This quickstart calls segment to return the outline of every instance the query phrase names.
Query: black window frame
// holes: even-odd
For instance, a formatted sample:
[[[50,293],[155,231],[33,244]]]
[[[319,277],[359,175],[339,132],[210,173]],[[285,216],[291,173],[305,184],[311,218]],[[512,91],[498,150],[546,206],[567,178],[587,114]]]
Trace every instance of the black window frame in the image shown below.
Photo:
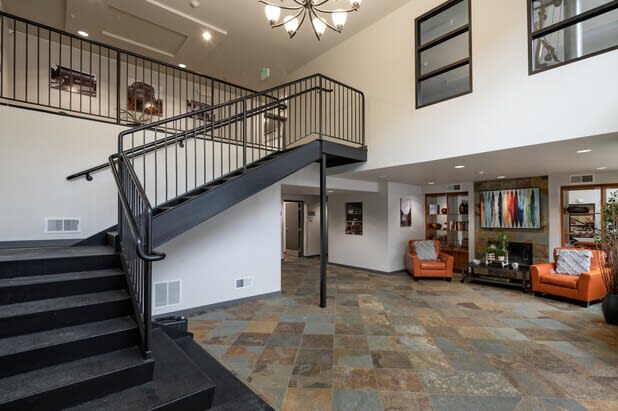
[[[466,0],[449,0],[444,3],[436,7],[416,18],[414,22],[415,44],[415,108],[417,109],[425,107],[472,93],[473,89],[472,62],[472,17],[471,8],[472,0],[468,0],[468,23],[421,45],[421,24],[426,21]],[[419,92],[421,82],[464,66],[468,64],[469,74],[469,90],[425,104],[419,104]],[[439,68],[421,76],[421,53],[468,32],[468,57]]]
[[[562,30],[598,16],[608,13],[618,8],[618,0],[612,1],[587,11],[548,26],[539,30],[533,31],[533,22],[532,5],[535,0],[527,0],[528,28],[528,71],[529,75],[533,75],[592,57],[618,49],[618,44],[614,46],[579,57],[537,69],[533,68],[534,51],[533,48],[533,41],[558,31]]]

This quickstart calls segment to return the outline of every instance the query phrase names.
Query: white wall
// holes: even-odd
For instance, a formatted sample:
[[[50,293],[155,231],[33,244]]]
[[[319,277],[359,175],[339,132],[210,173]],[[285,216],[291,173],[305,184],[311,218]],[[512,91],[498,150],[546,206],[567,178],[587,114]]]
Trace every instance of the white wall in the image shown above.
[[[517,0],[501,0],[498,13],[494,0],[472,0],[472,15],[473,93],[461,97],[416,110],[414,76],[414,18],[440,4],[444,0],[413,0],[291,74],[290,79],[319,71],[366,92],[366,128],[370,159],[362,168],[367,169],[419,162],[618,131],[618,92],[618,51],[613,51],[532,76],[528,75],[527,20],[526,1]]]
[[[116,151],[117,135],[124,127],[4,106],[0,106],[0,123],[2,127],[0,134],[0,186],[3,200],[0,204],[0,241],[41,240],[86,237],[115,224],[117,219],[117,208],[116,186],[109,170],[93,174],[94,180],[89,182],[82,178],[75,181],[67,181],[66,177],[71,174],[105,162],[110,154]],[[80,217],[82,225],[80,234],[44,234],[44,217]]]
[[[330,195],[328,204],[329,262],[385,272],[392,272],[404,269],[403,255],[406,249],[408,240],[423,238],[424,234],[424,198],[421,187],[401,184],[384,182],[380,184],[380,191],[376,193],[363,192],[335,194]],[[363,202],[363,235],[345,235],[345,206],[346,202]],[[401,197],[408,197],[412,199],[412,227],[400,227],[400,201]]]
[[[167,254],[166,259],[153,264],[153,283],[181,279],[181,304],[154,310],[152,315],[158,315],[168,312],[181,310],[280,291],[281,287],[281,266],[280,259],[281,239],[280,234],[281,194],[279,185],[273,185],[201,224],[158,248]],[[253,285],[247,288],[235,289],[235,280],[248,276],[253,278]]]
[[[388,236],[386,269],[382,271],[390,272],[401,270],[405,268],[403,256],[407,248],[408,241],[414,239],[423,239],[425,235],[425,229],[424,196],[422,191],[422,187],[389,182],[388,185],[388,217],[387,222]],[[400,201],[403,197],[412,199],[412,227],[400,227]]]

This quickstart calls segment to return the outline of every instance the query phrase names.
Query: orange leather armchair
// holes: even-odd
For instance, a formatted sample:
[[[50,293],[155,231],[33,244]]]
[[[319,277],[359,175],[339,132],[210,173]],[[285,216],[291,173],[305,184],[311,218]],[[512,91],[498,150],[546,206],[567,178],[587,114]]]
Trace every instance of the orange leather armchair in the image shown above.
[[[530,266],[531,276],[531,287],[537,297],[544,293],[573,299],[582,302],[586,307],[591,301],[602,300],[606,294],[606,289],[601,276],[600,265],[604,263],[604,252],[597,250],[588,250],[592,252],[591,262],[589,271],[581,274],[579,276],[575,275],[562,274],[553,272],[555,270],[558,253],[562,248],[556,248],[554,251],[554,263],[535,264]]]
[[[406,267],[411,276],[418,281],[419,277],[441,277],[448,281],[452,280],[453,267],[454,263],[454,257],[442,252],[440,248],[440,242],[437,240],[433,240],[436,254],[438,258],[435,260],[422,260],[417,256],[414,242],[419,241],[426,241],[424,240],[410,240],[408,243],[408,249],[404,257]]]

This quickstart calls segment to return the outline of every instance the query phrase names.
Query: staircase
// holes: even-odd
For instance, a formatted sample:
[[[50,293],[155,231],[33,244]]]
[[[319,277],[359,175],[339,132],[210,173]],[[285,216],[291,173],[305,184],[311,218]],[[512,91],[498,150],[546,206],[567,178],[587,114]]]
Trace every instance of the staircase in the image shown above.
[[[166,257],[153,249],[314,162],[322,164],[322,193],[325,193],[325,168],[366,161],[367,153],[364,143],[364,98],[362,93],[325,76],[316,75],[225,103],[125,131],[118,136],[118,152],[108,160],[119,191],[119,219],[113,248],[105,245],[56,248],[5,250],[0,253],[0,410],[179,410],[234,409],[242,404],[252,404],[251,409],[267,410],[271,408],[221,367],[191,339],[191,335],[155,326],[152,322],[152,263]],[[95,238],[106,238],[103,232]]]
[[[140,335],[133,314],[133,307],[118,255],[111,247],[100,246],[96,247],[79,247],[3,250],[0,258],[0,410],[60,410],[122,391],[122,400],[103,403],[93,409],[154,409],[161,404],[177,402],[178,409],[183,409],[177,399],[181,397],[199,399],[204,408],[193,409],[207,409],[213,398],[214,386],[209,379],[173,341],[160,330],[154,330],[153,337],[158,354],[175,362],[167,367],[155,366],[156,357],[147,359],[140,348]],[[159,375],[181,366],[183,371],[166,378],[168,384],[162,384]],[[155,385],[166,388],[150,398],[145,395]],[[132,397],[135,408],[126,407]]]

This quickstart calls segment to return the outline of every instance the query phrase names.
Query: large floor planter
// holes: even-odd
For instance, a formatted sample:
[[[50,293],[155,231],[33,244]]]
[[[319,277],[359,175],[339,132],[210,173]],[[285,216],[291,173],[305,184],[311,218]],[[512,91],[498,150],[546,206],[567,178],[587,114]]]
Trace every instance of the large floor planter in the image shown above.
[[[609,324],[618,325],[618,294],[607,294],[602,302],[602,310],[604,315],[605,321]]]

